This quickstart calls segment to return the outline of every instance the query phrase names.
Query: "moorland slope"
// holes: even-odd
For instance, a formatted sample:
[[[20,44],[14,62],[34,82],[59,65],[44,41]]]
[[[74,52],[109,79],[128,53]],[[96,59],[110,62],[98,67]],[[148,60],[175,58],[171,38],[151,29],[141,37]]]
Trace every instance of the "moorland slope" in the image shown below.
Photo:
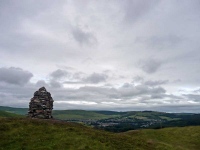
[[[0,141],[0,150],[13,150],[17,149],[38,150],[56,150],[54,149],[64,150],[68,149],[75,150],[103,150],[101,149],[108,150],[123,150],[127,150],[131,149],[136,150],[189,150],[198,150],[200,146],[200,126],[180,127],[160,129],[151,129],[137,130],[120,133],[112,133],[100,130],[96,130],[90,127],[85,126],[80,124],[54,120],[41,120],[37,119],[15,118],[0,118],[0,134],[1,132]]]

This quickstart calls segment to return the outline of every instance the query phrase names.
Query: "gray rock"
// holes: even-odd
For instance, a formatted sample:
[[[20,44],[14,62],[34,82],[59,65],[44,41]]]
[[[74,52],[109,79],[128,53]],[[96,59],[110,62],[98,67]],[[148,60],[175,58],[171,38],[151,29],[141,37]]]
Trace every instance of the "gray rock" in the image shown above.
[[[41,87],[39,90],[34,93],[34,97],[32,98],[31,99],[29,104],[29,108],[28,117],[33,118],[41,118],[48,119],[53,118],[52,114],[53,106],[53,102],[54,102],[53,98],[52,98],[50,93],[48,92],[47,91],[45,87]]]

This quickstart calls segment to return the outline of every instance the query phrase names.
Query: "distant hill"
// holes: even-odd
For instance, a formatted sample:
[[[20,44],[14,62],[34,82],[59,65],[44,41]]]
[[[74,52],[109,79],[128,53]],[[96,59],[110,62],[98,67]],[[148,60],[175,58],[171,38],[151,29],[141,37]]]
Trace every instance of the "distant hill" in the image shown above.
[[[162,112],[146,111],[129,111],[125,112],[107,111],[95,111],[77,110],[54,110],[53,113],[54,118],[65,120],[69,120],[72,119],[74,120],[79,119],[86,120],[90,119],[91,120],[98,120],[112,118],[121,118],[128,119],[126,118],[133,119],[142,120],[161,119],[168,120],[180,119],[180,116],[187,115],[192,115],[190,114],[184,114],[166,113]]]
[[[147,111],[129,111],[125,112],[107,111],[96,111],[78,110],[53,110],[53,114],[54,118],[59,119],[65,120],[74,119],[74,120],[78,119],[89,120],[87,119],[93,120],[97,120],[111,118],[119,118],[117,117],[124,118],[132,118],[141,120],[158,119],[162,119],[170,121],[175,119],[175,120],[179,119],[183,116],[185,116],[194,115],[191,113],[167,113],[163,112]],[[26,115],[28,111],[28,108],[18,108],[10,107],[0,106],[0,110],[13,113],[22,115]]]
[[[0,118],[0,134],[1,132],[0,141],[0,147],[2,150],[25,149],[33,150],[38,149],[53,150],[55,149],[64,150],[68,149],[73,150],[135,150],[199,150],[200,144],[200,126],[180,127],[160,129],[155,130],[155,129],[136,130],[120,133],[112,133],[100,130],[96,130],[92,128],[84,126],[80,124],[53,120],[26,119],[10,119]]]
[[[20,115],[8,112],[0,110],[0,117],[22,117],[22,115]]]
[[[167,113],[163,112],[147,111],[129,111],[125,112],[107,111],[97,111],[75,110],[53,110],[53,116],[55,119],[68,121],[82,123],[95,128],[100,129],[101,129],[113,132],[122,132],[130,130],[149,128],[153,128],[155,129],[167,127],[174,127],[178,126],[179,127],[195,125],[200,125],[200,114],[186,113]],[[28,108],[16,108],[0,106],[0,110],[10,113],[14,113],[20,115],[26,115],[28,111]]]
[[[28,108],[18,108],[10,107],[0,106],[0,110],[1,110],[13,113],[22,115],[26,115],[28,111]]]
[[[117,112],[113,112],[109,114],[107,113],[103,113],[106,111],[94,111],[78,110],[54,110],[53,113],[54,118],[65,120],[70,120],[68,119],[77,120],[96,120],[109,118],[118,116],[120,114]]]

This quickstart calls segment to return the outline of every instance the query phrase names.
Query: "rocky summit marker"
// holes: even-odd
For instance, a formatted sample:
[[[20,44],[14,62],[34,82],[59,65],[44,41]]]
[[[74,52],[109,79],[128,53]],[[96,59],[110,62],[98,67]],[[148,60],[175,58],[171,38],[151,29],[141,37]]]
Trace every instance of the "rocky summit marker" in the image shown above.
[[[47,91],[45,87],[41,87],[39,90],[34,93],[34,97],[30,99],[32,100],[30,101],[29,105],[29,109],[28,116],[31,118],[42,118],[46,119],[53,118],[52,114],[53,104],[53,100],[50,93],[48,92]]]

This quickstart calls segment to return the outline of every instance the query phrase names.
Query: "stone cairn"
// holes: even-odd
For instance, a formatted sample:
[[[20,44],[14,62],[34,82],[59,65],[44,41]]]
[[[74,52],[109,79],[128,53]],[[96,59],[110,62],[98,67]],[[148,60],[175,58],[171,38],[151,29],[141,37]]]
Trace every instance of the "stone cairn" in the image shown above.
[[[54,101],[53,100],[50,93],[48,92],[47,91],[45,87],[41,87],[39,90],[34,93],[34,97],[30,99],[32,100],[30,101],[29,105],[29,108],[28,117],[33,118],[42,118],[46,119],[53,118],[52,114],[53,104]]]

